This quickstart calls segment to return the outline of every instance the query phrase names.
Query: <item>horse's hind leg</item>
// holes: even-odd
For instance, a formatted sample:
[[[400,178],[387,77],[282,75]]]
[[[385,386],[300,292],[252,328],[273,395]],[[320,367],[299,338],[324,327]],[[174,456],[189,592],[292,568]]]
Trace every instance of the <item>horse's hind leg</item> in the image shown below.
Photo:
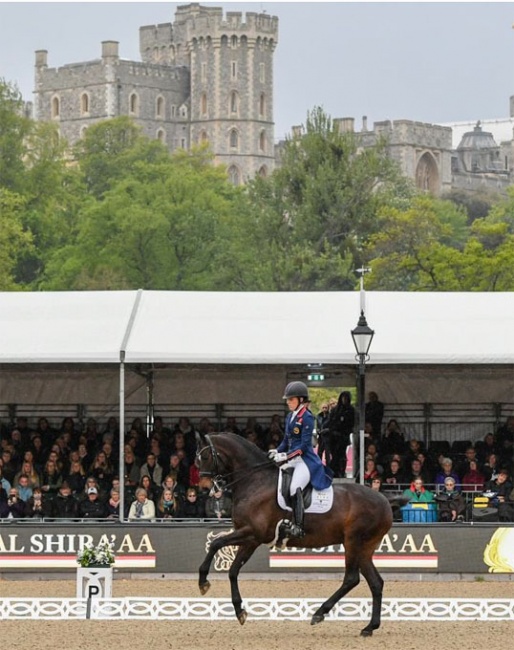
[[[374,630],[378,629],[380,627],[381,617],[381,612],[383,589],[384,582],[370,558],[362,562],[360,568],[362,574],[366,580],[370,588],[372,595],[372,615],[370,623],[361,631],[361,636],[371,636]]]
[[[229,576],[231,588],[231,596],[236,615],[241,625],[245,623],[248,614],[242,606],[242,600],[238,584],[238,576],[242,567],[250,558],[260,543],[253,542],[240,545],[238,551],[229,571]]]
[[[210,568],[212,560],[217,552],[223,547],[231,545],[239,545],[245,541],[248,536],[249,530],[241,529],[232,532],[227,535],[221,536],[212,541],[206,556],[199,569],[199,588],[202,595],[206,594],[210,587],[210,583],[207,578]]]
[[[355,559],[349,558],[347,552],[346,559],[346,567],[343,582],[340,588],[321,605],[311,618],[311,625],[314,625],[323,621],[326,615],[342,597],[343,597],[352,589],[358,585],[360,580],[358,563]]]

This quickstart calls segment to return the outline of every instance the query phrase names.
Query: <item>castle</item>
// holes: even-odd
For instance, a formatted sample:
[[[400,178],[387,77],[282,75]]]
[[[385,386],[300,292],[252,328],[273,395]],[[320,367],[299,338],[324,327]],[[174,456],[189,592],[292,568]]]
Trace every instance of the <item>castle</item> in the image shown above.
[[[222,8],[192,4],[177,7],[174,23],[140,27],[140,45],[141,63],[120,59],[117,41],[103,41],[101,59],[54,68],[48,68],[48,51],[36,51],[34,119],[57,122],[62,136],[72,144],[81,138],[85,130],[95,122],[123,115],[131,116],[147,136],[161,140],[171,151],[208,142],[218,163],[226,164],[231,182],[237,185],[258,174],[266,176],[274,167],[273,78],[273,55],[278,39],[278,18],[266,14],[227,12],[224,18]]]
[[[274,169],[280,154],[275,150],[273,112],[273,54],[278,41],[278,18],[262,13],[223,12],[221,8],[194,3],[177,7],[173,23],[140,27],[140,62],[120,59],[117,41],[103,41],[100,59],[49,69],[47,50],[36,51],[34,118],[38,120],[57,122],[62,136],[73,145],[91,124],[112,117],[129,114],[141,127],[144,133],[165,143],[170,151],[208,142],[218,163],[226,164],[231,182],[238,185],[258,174],[266,176]],[[365,116],[358,136],[363,146],[371,146],[381,138],[387,139],[389,156],[398,162],[404,174],[415,181],[417,187],[438,196],[450,190],[503,192],[513,181],[513,118],[473,124],[436,125],[407,120],[375,122],[369,130]],[[354,131],[354,118],[335,118],[334,122],[341,131]],[[301,133],[300,127],[292,127],[293,136]],[[514,100],[511,100],[511,117],[514,113]]]

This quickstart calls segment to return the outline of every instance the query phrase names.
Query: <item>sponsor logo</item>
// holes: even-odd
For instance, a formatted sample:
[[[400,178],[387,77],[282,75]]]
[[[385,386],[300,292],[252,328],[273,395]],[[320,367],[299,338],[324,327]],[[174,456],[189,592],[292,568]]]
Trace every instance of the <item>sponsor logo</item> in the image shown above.
[[[386,535],[373,556],[373,560],[377,568],[400,569],[438,569],[438,552],[430,534],[419,537],[412,533],[403,536],[396,534]],[[288,548],[281,550],[275,547],[270,551],[269,564],[270,568],[341,568],[345,561],[345,553],[343,544],[312,549]]]
[[[489,568],[489,573],[514,573],[514,528],[507,528],[503,527],[496,530],[485,548],[483,558],[485,563]]]
[[[79,550],[89,543],[96,545],[103,541],[114,544],[115,556],[114,568],[154,568],[156,563],[156,553],[148,533],[138,536],[127,534],[121,536],[114,534],[106,535],[39,533],[32,534],[24,543],[18,533],[12,534],[0,534],[0,569],[27,568],[77,568],[76,554]]]
[[[225,546],[216,553],[214,557],[214,570],[219,572],[228,571],[235,558],[238,548],[237,546]],[[207,538],[205,548],[206,553],[208,553],[212,542],[233,532],[233,528],[227,531],[219,531],[217,532],[211,531],[207,534]]]

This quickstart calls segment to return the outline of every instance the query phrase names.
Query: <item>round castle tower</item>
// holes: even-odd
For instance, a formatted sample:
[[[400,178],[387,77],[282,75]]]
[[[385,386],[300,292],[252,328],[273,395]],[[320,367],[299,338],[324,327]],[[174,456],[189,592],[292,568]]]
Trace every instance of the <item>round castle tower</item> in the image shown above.
[[[278,18],[266,14],[229,12],[223,17],[223,9],[195,3],[177,7],[174,24],[145,27],[140,28],[140,51],[143,62],[186,67],[190,69],[190,144],[208,143],[215,154],[216,161],[226,164],[233,183],[239,184],[258,174],[267,175],[274,166],[273,80],[273,55],[278,36]]]

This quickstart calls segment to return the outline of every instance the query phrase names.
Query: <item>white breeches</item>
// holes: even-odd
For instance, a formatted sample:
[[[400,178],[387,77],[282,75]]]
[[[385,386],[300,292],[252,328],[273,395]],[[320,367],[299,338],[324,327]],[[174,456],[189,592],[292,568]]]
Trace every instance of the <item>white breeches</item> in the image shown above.
[[[305,489],[310,481],[310,473],[308,467],[300,456],[291,460],[282,466],[281,471],[290,467],[294,468],[294,473],[291,481],[290,490],[291,497],[295,494],[298,488]]]

